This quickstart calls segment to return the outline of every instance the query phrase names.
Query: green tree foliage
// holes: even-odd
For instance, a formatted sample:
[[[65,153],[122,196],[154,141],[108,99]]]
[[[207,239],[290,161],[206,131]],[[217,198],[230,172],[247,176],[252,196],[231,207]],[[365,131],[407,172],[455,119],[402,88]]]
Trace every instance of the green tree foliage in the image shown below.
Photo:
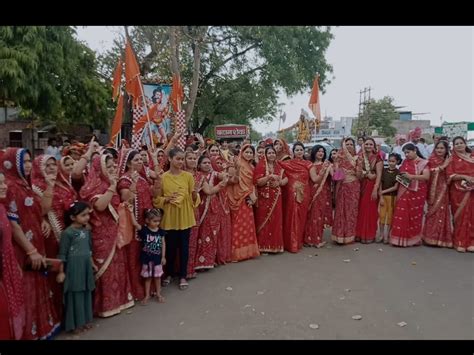
[[[322,90],[330,81],[327,75],[332,72],[332,66],[326,62],[325,53],[333,36],[329,28],[309,26],[181,26],[176,29],[177,39],[176,53],[170,50],[170,32],[168,27],[160,26],[138,26],[129,28],[131,41],[141,66],[141,73],[145,81],[171,82],[173,59],[179,61],[179,69],[185,89],[185,107],[188,112],[192,112],[191,125],[194,132],[208,133],[210,126],[228,123],[249,124],[253,121],[270,121],[275,118],[278,108],[278,93],[283,92],[289,96],[311,90],[316,72],[321,73],[320,86]],[[102,74],[110,76],[119,55],[123,49],[124,41],[121,37],[115,43],[114,47],[100,58]],[[193,90],[197,86],[195,102],[191,110]],[[199,73],[196,74],[197,52],[199,56]]]
[[[399,114],[396,109],[393,103],[394,99],[390,96],[386,96],[379,100],[371,99],[365,107],[361,115],[357,120],[361,120],[359,127],[358,122],[354,122],[353,129],[352,128],[353,134],[357,135],[362,134],[356,130],[365,131],[367,135],[371,135],[372,131],[377,130],[379,135],[387,137],[395,136],[396,130],[391,124],[393,120],[397,120],[399,118]]]
[[[74,37],[75,29],[68,26],[0,26],[0,103],[11,102],[20,107],[43,123],[54,123],[65,128],[69,124],[85,123],[90,124],[97,128],[104,128],[113,114],[113,108],[110,97],[110,82],[100,77],[97,68],[97,61],[94,52]]]

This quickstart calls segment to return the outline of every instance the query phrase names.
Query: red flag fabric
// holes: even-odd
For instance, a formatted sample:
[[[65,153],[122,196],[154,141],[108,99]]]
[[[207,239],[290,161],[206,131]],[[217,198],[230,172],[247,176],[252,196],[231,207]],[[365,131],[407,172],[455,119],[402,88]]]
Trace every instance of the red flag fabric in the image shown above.
[[[180,111],[181,107],[180,107],[182,102],[184,98],[184,94],[181,82],[179,75],[175,74],[173,74],[172,91],[171,89],[170,100],[171,102],[173,107],[173,111],[176,112]]]
[[[121,129],[123,113],[123,95],[121,94],[120,93],[118,103],[115,116],[112,125],[111,132],[111,136],[110,143],[115,146],[117,139],[119,132],[120,134]]]
[[[139,67],[134,53],[130,43],[127,39],[125,50],[125,78],[126,82],[125,87],[128,94],[133,97],[133,106],[138,106],[142,95],[140,75]]]
[[[316,77],[314,81],[311,95],[310,100],[308,105],[310,109],[313,113],[317,121],[321,121],[320,103],[319,92],[319,75],[316,75]]]
[[[122,76],[122,69],[123,65],[122,60],[120,57],[113,75],[112,89],[113,87],[112,99],[115,100],[120,93],[121,80]]]

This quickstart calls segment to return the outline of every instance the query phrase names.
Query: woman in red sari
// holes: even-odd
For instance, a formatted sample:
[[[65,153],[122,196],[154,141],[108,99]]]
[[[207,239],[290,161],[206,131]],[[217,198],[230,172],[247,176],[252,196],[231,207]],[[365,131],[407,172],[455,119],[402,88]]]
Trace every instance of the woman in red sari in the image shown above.
[[[284,251],[283,234],[283,223],[282,196],[281,187],[287,184],[288,180],[284,175],[284,171],[276,161],[276,152],[273,146],[267,146],[264,150],[263,158],[261,157],[254,172],[254,184],[257,185],[257,204],[255,210],[255,218],[257,237],[260,253],[279,253]]]
[[[44,263],[45,248],[44,237],[41,229],[42,217],[41,201],[33,191],[29,182],[32,166],[30,153],[25,149],[17,148],[8,148],[0,161],[7,181],[8,189],[6,200],[8,204],[8,214],[13,231],[17,259],[22,268],[26,269],[27,264],[31,264],[32,271],[24,270],[23,275],[23,283],[25,299],[26,321],[22,339],[29,340],[49,338],[59,327],[59,321],[51,296],[51,289],[47,279],[42,272],[38,271]]]
[[[4,174],[0,171],[0,340],[18,340],[22,338],[23,330],[25,323],[25,312],[23,282],[23,277],[16,258],[12,242],[12,232],[5,207],[2,203],[6,203],[7,190],[7,186]]]
[[[310,196],[309,173],[312,163],[303,159],[304,155],[304,145],[297,141],[293,146],[294,159],[287,160],[279,162],[280,166],[284,169],[288,182],[283,189],[283,200],[285,204],[283,220],[283,229],[284,249],[289,252],[296,253],[303,247],[304,234],[309,204],[311,199]]]
[[[358,209],[358,215],[355,234],[356,240],[362,243],[371,243],[375,241],[377,231],[378,211],[378,190],[380,185],[383,168],[383,162],[379,153],[377,152],[375,140],[369,137],[365,139],[363,148],[359,154],[357,165],[357,177],[361,180],[360,187],[360,199]]]
[[[336,181],[335,192],[335,199],[336,203],[335,208],[334,220],[331,239],[338,244],[346,244],[353,243],[355,239],[360,193],[360,183],[356,175],[356,164],[358,158],[355,151],[355,141],[351,138],[346,138],[343,142],[342,147],[337,153],[334,166],[334,173],[333,177]]]
[[[309,205],[306,225],[304,237],[304,241],[305,245],[320,248],[325,245],[323,238],[324,228],[332,224],[332,197],[331,188],[332,164],[326,160],[326,152],[323,146],[319,145],[315,145],[311,151],[311,160],[313,163],[310,172],[310,177],[313,183],[310,194],[311,200]]]
[[[199,231],[197,241],[197,247],[195,265],[196,270],[204,270],[213,268],[216,265],[218,240],[220,236],[220,230],[221,226],[220,219],[221,215],[220,210],[220,205],[217,194],[221,188],[226,186],[227,180],[219,181],[219,174],[211,169],[211,160],[205,156],[201,156],[198,161],[198,169],[199,177],[198,186],[201,186],[200,196],[202,201],[199,208]]]
[[[276,152],[277,158],[278,161],[282,161],[286,160],[291,159],[291,152],[289,147],[287,143],[284,139],[278,138],[280,139],[275,139],[273,144]]]
[[[117,192],[117,168],[112,156],[107,153],[94,157],[87,181],[81,189],[80,194],[82,199],[89,202],[94,208],[89,222],[92,226],[92,254],[95,264],[99,269],[95,275],[96,285],[94,293],[94,302],[93,306],[94,314],[100,317],[107,317],[112,316],[134,305],[129,275],[127,271],[127,260],[125,249],[117,246],[119,216],[117,211],[120,203],[120,197]]]
[[[191,228],[190,236],[189,241],[189,253],[187,269],[187,279],[191,279],[197,276],[195,268],[196,251],[197,247],[197,241],[199,230],[199,215],[200,209],[195,207],[194,212],[196,222],[195,226]],[[195,182],[196,187],[200,184],[199,179],[202,179],[201,175],[197,171],[197,158],[196,153],[192,151],[193,152],[185,152],[184,170],[188,172],[193,175]]]
[[[450,184],[450,192],[451,204],[454,220],[453,246],[459,252],[466,252],[464,251],[474,252],[474,158],[474,153],[468,148],[465,140],[461,137],[455,137],[453,140],[453,155],[450,163],[447,168],[448,181]]]
[[[117,188],[122,202],[127,202],[133,205],[136,219],[139,225],[144,225],[144,210],[153,207],[152,202],[152,190],[148,181],[141,174],[144,170],[141,156],[137,150],[122,148],[119,160],[119,180]],[[127,254],[128,270],[132,289],[132,293],[135,300],[141,300],[145,297],[144,288],[140,274],[141,268],[140,257],[139,259],[141,245],[135,232],[135,237],[125,248]]]
[[[417,147],[413,143],[408,143],[403,147],[403,151],[406,157],[399,169],[401,174],[410,181],[408,187],[403,186],[400,182],[392,223],[390,239],[390,243],[395,246],[405,247],[410,246],[421,245],[423,215],[423,211],[427,194],[427,182],[430,176],[427,160],[422,159]]]
[[[245,144],[242,148],[235,167],[230,169],[232,177],[230,181],[231,183],[227,188],[232,219],[232,261],[235,262],[260,256],[256,235],[253,207],[257,200],[255,189],[253,182],[253,170],[254,172],[253,160],[255,156],[255,148],[249,144]],[[231,172],[235,168],[235,173]]]
[[[225,188],[220,189],[215,198],[218,205],[219,220],[220,226],[217,238],[217,252],[216,259],[217,265],[223,265],[232,261],[232,245],[231,241],[232,233],[232,228],[231,215],[227,193],[227,189]],[[211,165],[213,170],[217,173],[220,180],[228,180],[228,175],[227,171],[228,167],[228,163],[225,158],[220,156],[211,158]]]
[[[45,254],[47,258],[56,258],[59,251],[59,238],[54,234],[52,226],[54,221],[52,217],[54,216],[53,205],[55,198],[54,193],[56,189],[56,182],[58,170],[56,159],[51,155],[39,155],[34,160],[31,175],[32,189],[38,196],[41,202],[42,212],[45,218],[42,223],[48,226],[45,236]],[[62,319],[63,303],[63,298],[62,285],[56,281],[57,274],[53,273],[48,273],[48,280],[52,293],[53,303],[56,308],[56,313],[59,319]],[[65,206],[66,211],[70,205]]]
[[[449,147],[447,141],[439,141],[435,146],[433,151],[428,161],[428,166],[430,170],[430,179],[428,187],[428,212],[426,214],[422,240],[428,245],[452,248],[452,236],[451,215],[449,205],[449,200],[448,183],[446,173],[446,168],[450,162],[449,153]]]

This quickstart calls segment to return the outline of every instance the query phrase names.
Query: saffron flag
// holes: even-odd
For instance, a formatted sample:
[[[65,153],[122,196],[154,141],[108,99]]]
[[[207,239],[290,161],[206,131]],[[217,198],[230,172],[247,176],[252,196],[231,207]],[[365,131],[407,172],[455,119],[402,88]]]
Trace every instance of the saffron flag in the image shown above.
[[[310,99],[309,104],[308,106],[313,113],[315,117],[315,119],[321,121],[320,103],[319,92],[319,73],[316,77],[314,81]]]
[[[122,76],[122,61],[120,57],[119,60],[117,64],[117,66],[114,72],[112,86],[113,89],[112,98],[114,101],[120,93],[121,80]]]
[[[125,79],[126,81],[125,85],[126,91],[129,95],[133,97],[133,107],[138,106],[142,95],[140,75],[139,67],[134,53],[130,43],[127,39],[126,45],[125,52]]]
[[[184,94],[182,85],[181,84],[180,76],[176,74],[173,74],[173,78],[172,87],[170,98],[171,104],[172,102],[173,111],[176,112],[180,111],[181,107],[181,104],[184,98]]]
[[[123,113],[123,96],[124,95],[120,94],[114,119],[112,125],[111,131],[111,135],[110,144],[115,145],[117,141],[117,138],[121,130]]]

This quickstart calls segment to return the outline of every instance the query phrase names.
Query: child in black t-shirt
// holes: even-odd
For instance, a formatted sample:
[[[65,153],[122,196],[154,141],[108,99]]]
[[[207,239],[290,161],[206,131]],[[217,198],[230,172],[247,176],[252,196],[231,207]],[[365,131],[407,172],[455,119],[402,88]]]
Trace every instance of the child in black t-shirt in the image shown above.
[[[165,232],[159,228],[163,214],[163,210],[155,208],[145,210],[145,224],[142,228],[135,220],[134,225],[138,231],[138,235],[142,244],[140,255],[140,261],[142,265],[141,275],[145,280],[145,297],[141,304],[146,305],[150,297],[151,282],[153,278],[156,290],[157,301],[164,304],[165,298],[160,294],[161,284],[161,277],[163,274],[163,270],[162,266],[166,264],[165,253]]]

